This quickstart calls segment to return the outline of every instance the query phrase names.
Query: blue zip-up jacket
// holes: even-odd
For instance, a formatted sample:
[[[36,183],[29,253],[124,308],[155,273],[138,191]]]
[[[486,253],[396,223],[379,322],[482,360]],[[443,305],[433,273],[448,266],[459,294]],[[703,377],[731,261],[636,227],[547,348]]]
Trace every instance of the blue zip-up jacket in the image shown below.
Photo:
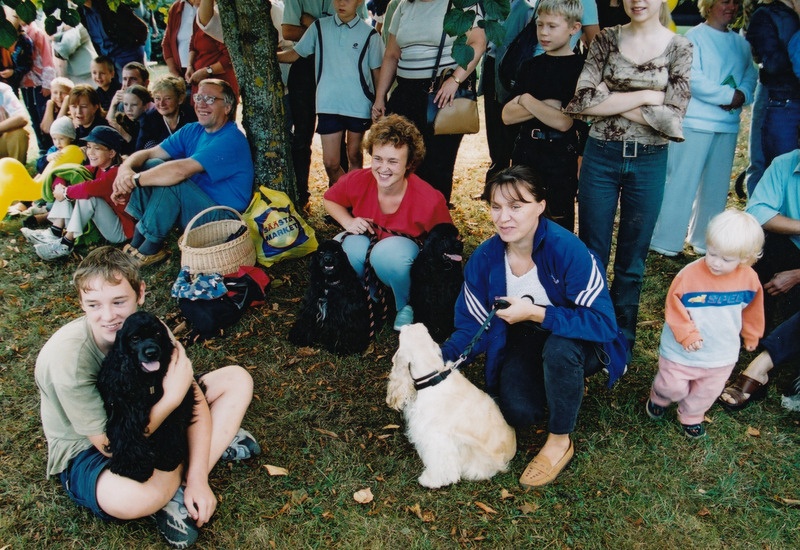
[[[614,310],[607,287],[603,266],[575,235],[546,218],[541,218],[534,236],[532,258],[538,269],[539,279],[553,305],[547,307],[541,327],[560,336],[599,343],[610,359],[607,367],[610,376],[609,387],[621,376],[625,367],[625,341],[618,329]],[[441,345],[444,361],[455,361],[467,346],[487,317],[495,298],[507,295],[507,288],[504,257],[505,245],[496,234],[477,248],[466,264],[464,275],[465,281],[455,307],[455,332]],[[475,346],[464,364],[468,364],[480,353],[487,353],[485,375],[487,388],[493,391],[497,386],[499,365],[506,339],[507,323],[496,318]]]
[[[770,99],[782,101],[789,99],[800,99],[800,81],[793,68],[789,50],[789,44],[800,29],[800,20],[793,10],[778,0],[758,7],[753,14],[745,37],[752,47],[754,60],[760,65],[759,76],[760,81],[768,90]]]

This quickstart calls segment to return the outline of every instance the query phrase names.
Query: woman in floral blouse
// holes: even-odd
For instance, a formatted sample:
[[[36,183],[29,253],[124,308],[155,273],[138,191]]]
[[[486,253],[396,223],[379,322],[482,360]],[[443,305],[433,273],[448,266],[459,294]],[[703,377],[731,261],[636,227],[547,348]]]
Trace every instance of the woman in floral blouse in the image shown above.
[[[620,203],[620,217],[611,294],[620,328],[633,348],[644,265],[652,233],[660,210],[665,184],[668,140],[682,141],[682,121],[690,96],[689,81],[692,59],[692,47],[689,41],[662,26],[659,20],[660,11],[668,7],[660,0],[624,0],[624,7],[631,20],[628,24],[604,29],[592,43],[573,99],[564,112],[592,121],[579,179],[579,236],[607,267],[610,257],[615,214]]]

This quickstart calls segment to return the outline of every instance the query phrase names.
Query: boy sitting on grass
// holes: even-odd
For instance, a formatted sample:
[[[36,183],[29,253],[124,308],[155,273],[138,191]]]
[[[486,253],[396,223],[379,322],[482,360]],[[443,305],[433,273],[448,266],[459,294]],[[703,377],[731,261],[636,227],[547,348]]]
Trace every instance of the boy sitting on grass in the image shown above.
[[[706,412],[720,395],[738,359],[741,333],[746,351],[755,351],[764,330],[763,289],[752,266],[760,256],[764,243],[764,233],[758,221],[751,215],[739,210],[729,209],[711,219],[706,232],[707,255],[687,265],[678,273],[668,291],[665,309],[666,322],[662,330],[658,369],[646,406],[646,412],[651,419],[660,420],[671,403],[678,403],[678,419],[686,436],[693,440],[706,435],[703,420]]]
[[[125,212],[124,207],[111,201],[114,180],[121,160],[119,152],[124,145],[124,140],[116,130],[105,126],[96,126],[86,137],[86,155],[90,164],[86,167],[91,177],[85,181],[71,186],[62,178],[56,176],[53,181],[52,197],[54,201],[48,217],[52,224],[49,229],[36,230],[23,227],[21,231],[27,240],[33,244],[37,255],[42,259],[48,261],[69,256],[74,246],[76,238],[83,234],[91,220],[106,240],[113,244],[121,243],[133,235],[135,220]]]
[[[194,543],[202,526],[210,520],[218,502],[208,484],[208,474],[219,459],[239,461],[260,453],[260,448],[251,434],[239,427],[252,397],[253,382],[249,374],[239,366],[226,366],[198,377],[194,383],[192,364],[177,341],[168,372],[163,381],[164,395],[151,409],[148,432],[152,434],[182,400],[191,386],[196,394],[194,417],[188,431],[190,450],[186,470],[181,466],[170,472],[155,470],[151,478],[142,483],[112,473],[107,469],[108,463],[105,408],[95,382],[104,357],[109,352],[124,321],[145,302],[145,283],[140,277],[136,261],[120,250],[108,246],[95,249],[82,261],[72,279],[85,315],[62,327],[48,340],[37,358],[35,376],[40,391],[42,424],[48,444],[47,476],[59,476],[64,489],[76,504],[86,507],[103,520],[130,520],[153,515],[159,530],[171,546],[184,549]]]

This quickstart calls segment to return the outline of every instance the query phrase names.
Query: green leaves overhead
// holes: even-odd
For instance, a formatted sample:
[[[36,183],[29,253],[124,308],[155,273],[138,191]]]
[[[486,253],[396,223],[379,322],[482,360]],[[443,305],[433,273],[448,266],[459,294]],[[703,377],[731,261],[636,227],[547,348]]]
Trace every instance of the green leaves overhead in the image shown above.
[[[471,27],[476,16],[475,12],[471,11],[464,11],[454,8],[449,11],[445,16],[444,21],[444,31],[451,36],[456,36],[465,35]]]
[[[478,27],[485,30],[487,42],[499,43],[503,42],[504,32],[502,25],[510,11],[510,0],[452,0],[452,7],[445,17],[444,22],[444,30],[448,35],[458,37],[452,48],[452,56],[461,67],[466,68],[474,57],[474,49],[466,44],[466,34],[473,26],[476,16],[474,11],[463,11],[477,5],[479,12],[483,14],[483,18],[478,20]]]
[[[36,13],[37,7],[29,0],[20,3],[16,8],[17,14],[21,20],[26,24],[32,22],[36,17]]]
[[[500,44],[503,42],[505,35],[505,29],[501,22],[495,21],[483,21],[485,33],[486,33],[487,42],[491,42],[495,44]]]
[[[455,61],[462,67],[466,67],[473,58],[475,54],[474,49],[466,44],[467,39],[465,35],[460,35],[453,44],[452,55]]]
[[[16,30],[12,24],[8,20],[3,19],[0,23],[0,46],[7,48],[11,46],[16,41],[18,34]]]
[[[508,16],[510,12],[510,1],[490,0],[483,0],[483,6],[485,14],[485,19],[488,21],[494,21],[503,22]]]

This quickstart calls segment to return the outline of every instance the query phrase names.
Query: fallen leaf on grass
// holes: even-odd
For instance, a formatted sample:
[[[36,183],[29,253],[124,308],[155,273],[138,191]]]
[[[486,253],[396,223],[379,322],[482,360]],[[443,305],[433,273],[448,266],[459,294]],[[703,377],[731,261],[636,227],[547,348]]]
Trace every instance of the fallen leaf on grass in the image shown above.
[[[526,514],[531,514],[535,512],[539,509],[540,505],[534,504],[525,503],[518,507],[518,509],[521,513]]]
[[[497,514],[497,511],[485,504],[479,501],[475,501],[474,504],[479,508],[485,512],[491,514]]]
[[[399,429],[400,427],[399,425],[393,424],[387,424],[387,425],[382,428],[382,429],[386,430],[393,429]]]
[[[297,356],[302,357],[310,357],[318,354],[319,353],[315,348],[309,347],[304,346],[304,347],[297,348],[296,352],[295,352]]]
[[[757,429],[750,426],[749,425],[746,432],[748,436],[755,437],[760,437],[760,430]]]
[[[503,488],[502,490],[501,488],[501,500],[505,500],[507,499],[514,498],[514,495],[510,493],[507,489]]]
[[[353,495],[354,500],[358,503],[363,504],[367,504],[373,501],[374,497],[372,493],[370,488],[366,488],[355,492]]]
[[[333,513],[329,511],[326,511],[321,514],[321,518],[331,520],[335,517]]]
[[[331,431],[316,427],[315,426],[314,430],[324,435],[334,438],[338,439],[339,437],[336,433]]]
[[[776,497],[777,500],[782,503],[786,505],[793,506],[800,506],[800,500],[794,499],[789,499],[781,497]]]
[[[284,476],[288,475],[288,470],[285,468],[277,466],[267,464],[263,466],[268,472],[269,475],[274,476]]]
[[[332,362],[328,361],[321,361],[323,362],[319,362],[312,365],[306,370],[306,374],[308,374],[317,369],[323,366],[329,366],[333,368],[335,368],[335,366]]]
[[[422,522],[427,523],[433,522],[435,518],[433,512],[429,511],[423,511],[419,503],[416,503],[412,506],[407,506],[405,511],[412,513],[422,521]]]
[[[0,260],[0,268],[4,268],[7,267],[8,263],[8,261],[4,259],[2,260]],[[8,548],[8,546],[7,546],[3,548]],[[0,549],[0,550],[4,550],[5,549]]]
[[[697,515],[702,517],[711,515],[711,512],[705,507],[704,507],[698,511]]]

